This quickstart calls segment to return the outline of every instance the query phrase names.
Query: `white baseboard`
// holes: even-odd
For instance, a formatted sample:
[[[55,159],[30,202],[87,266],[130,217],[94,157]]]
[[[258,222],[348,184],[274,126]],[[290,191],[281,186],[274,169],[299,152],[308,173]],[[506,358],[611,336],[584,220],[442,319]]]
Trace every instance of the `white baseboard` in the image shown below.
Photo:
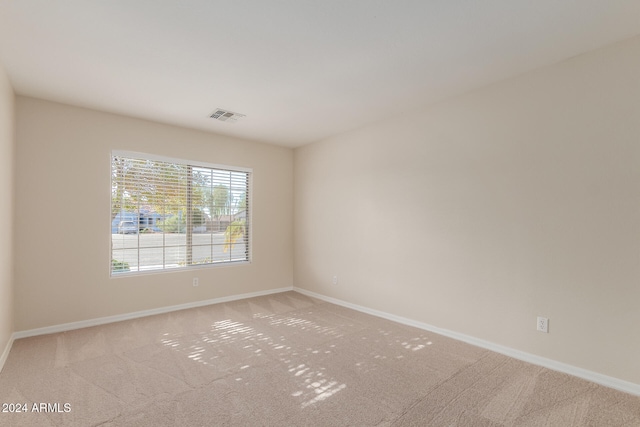
[[[271,290],[240,294],[230,296],[199,301],[177,305],[146,310],[130,313],[91,319],[39,328],[22,331],[17,332],[13,334],[12,339],[16,339],[67,331],[122,321],[181,310],[244,299],[274,294],[293,290],[293,287],[284,287]],[[8,350],[6,352],[8,356]]]
[[[2,372],[2,370],[7,359],[12,346],[15,339],[15,333],[13,333],[10,337],[4,350],[0,356],[0,372]]]
[[[631,394],[640,396],[640,384],[633,383],[612,377],[539,356],[459,333],[421,322],[358,305],[334,298],[325,296],[305,289],[294,287],[293,290],[302,294],[328,302],[396,322],[432,332],[458,340],[536,365],[584,379],[588,381]]]

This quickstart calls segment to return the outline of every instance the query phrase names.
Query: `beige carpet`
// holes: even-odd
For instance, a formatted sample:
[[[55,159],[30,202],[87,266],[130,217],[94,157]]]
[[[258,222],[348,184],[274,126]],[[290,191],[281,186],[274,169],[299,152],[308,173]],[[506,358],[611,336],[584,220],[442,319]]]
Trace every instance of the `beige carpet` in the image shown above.
[[[222,426],[227,425],[322,426],[640,426],[640,398],[516,360],[428,332],[388,321],[289,292],[16,341],[0,377],[0,403],[27,404],[27,413],[0,413],[1,426]]]

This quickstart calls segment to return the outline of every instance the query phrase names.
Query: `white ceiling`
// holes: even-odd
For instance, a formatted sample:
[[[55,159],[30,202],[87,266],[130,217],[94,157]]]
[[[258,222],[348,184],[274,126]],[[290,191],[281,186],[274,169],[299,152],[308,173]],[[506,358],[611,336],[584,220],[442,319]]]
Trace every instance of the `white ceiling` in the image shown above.
[[[224,0],[0,0],[0,63],[6,70],[16,93],[111,112],[292,147],[319,140],[389,116],[399,115],[453,96],[630,37],[640,34],[640,0]],[[207,118],[218,107],[247,115],[234,125]]]

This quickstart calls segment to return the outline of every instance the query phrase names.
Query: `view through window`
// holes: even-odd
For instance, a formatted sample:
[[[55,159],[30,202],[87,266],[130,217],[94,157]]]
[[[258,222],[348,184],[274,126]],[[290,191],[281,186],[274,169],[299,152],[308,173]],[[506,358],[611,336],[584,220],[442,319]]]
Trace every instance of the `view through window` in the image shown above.
[[[246,169],[209,165],[186,161],[168,159],[135,153],[123,153],[113,152],[111,158],[111,273],[116,274],[191,267],[197,265],[243,262],[250,261],[249,226],[249,191],[251,171]]]

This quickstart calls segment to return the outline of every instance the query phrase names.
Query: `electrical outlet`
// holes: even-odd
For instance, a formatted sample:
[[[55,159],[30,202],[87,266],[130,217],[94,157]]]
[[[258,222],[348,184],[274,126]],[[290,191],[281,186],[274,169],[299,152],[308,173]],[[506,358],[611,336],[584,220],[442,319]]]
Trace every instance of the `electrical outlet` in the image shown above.
[[[199,279],[198,277],[194,277],[193,280],[193,286],[195,287],[199,286]]]
[[[338,283],[338,276],[336,275],[335,274],[332,278],[332,283],[333,285],[337,285]]]
[[[548,333],[549,322],[548,318],[538,316],[537,319],[537,331],[543,332],[544,333]]]

